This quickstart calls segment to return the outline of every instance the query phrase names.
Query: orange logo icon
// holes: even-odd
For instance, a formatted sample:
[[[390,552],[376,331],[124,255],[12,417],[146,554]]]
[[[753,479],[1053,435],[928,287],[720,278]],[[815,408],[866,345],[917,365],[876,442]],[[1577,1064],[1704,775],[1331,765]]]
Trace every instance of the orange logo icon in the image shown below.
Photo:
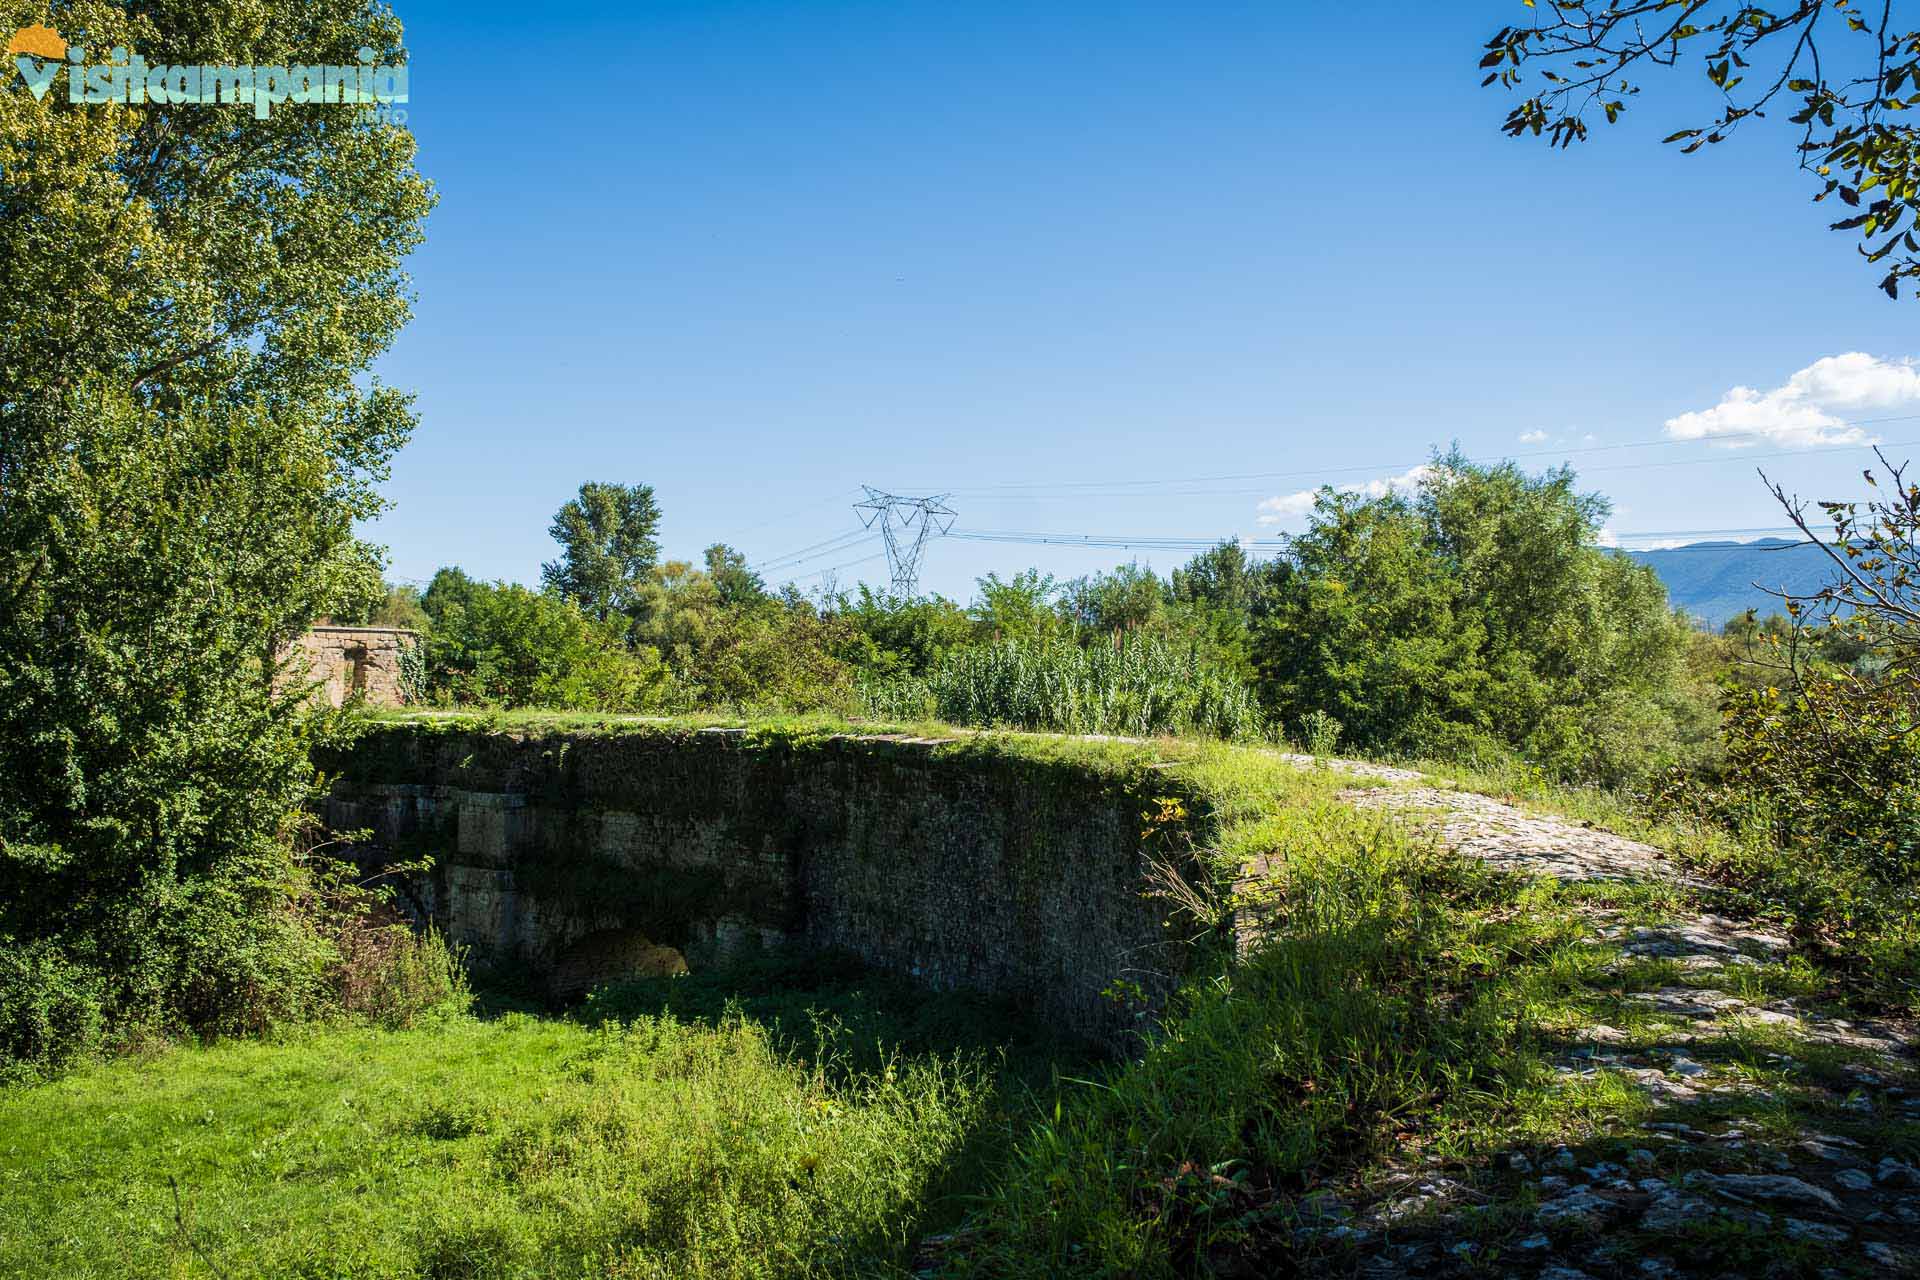
[[[67,47],[65,40],[52,28],[38,23],[17,30],[8,43],[7,52],[9,56],[23,53],[50,59],[61,59],[66,57]]]

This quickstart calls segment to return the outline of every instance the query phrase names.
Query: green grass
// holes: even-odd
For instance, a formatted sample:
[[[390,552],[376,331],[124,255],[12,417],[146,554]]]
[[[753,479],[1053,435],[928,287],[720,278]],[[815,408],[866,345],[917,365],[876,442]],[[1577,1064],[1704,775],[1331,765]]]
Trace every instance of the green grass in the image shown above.
[[[1547,909],[1509,913],[1519,887],[1416,841],[1389,820],[1326,808],[1291,821],[1279,814],[1260,825],[1282,860],[1266,909],[1283,921],[1275,938],[1245,968],[1188,991],[1166,1034],[1140,1059],[1063,1093],[1055,1113],[1034,1126],[972,1230],[964,1266],[977,1274],[1154,1275],[1186,1272],[1225,1252],[1283,1269],[1304,1264],[1292,1247],[1293,1202],[1314,1187],[1363,1179],[1384,1161],[1480,1146],[1491,1125],[1515,1120],[1531,1071],[1521,1054],[1551,983],[1551,957],[1573,932],[1569,916]]]
[[[767,1028],[737,1015],[698,1025],[663,1016],[596,1028],[516,1014],[488,1022],[462,1016],[406,1033],[332,1029],[276,1043],[229,1043],[98,1066],[60,1081],[0,1095],[0,1273],[23,1276],[740,1276],[785,1274],[901,1258],[943,1175],[964,1160],[994,1094],[990,1064],[978,1058],[892,1057],[871,1071],[835,1071],[832,1049],[809,1060],[778,1051]]]
[[[449,1276],[814,1274],[906,1264],[920,1235],[955,1226],[1054,1095],[1054,1070],[1093,1071],[1085,1056],[984,1002],[923,993],[823,962],[604,989],[574,1019],[451,1017],[405,1033],[333,1028],[275,1042],[231,1042],[100,1064],[55,1082],[0,1094],[0,1221],[23,1226],[0,1233],[0,1273],[90,1276],[249,1274]],[[1251,846],[1245,834],[1285,811],[1331,815],[1336,780],[1221,744],[1086,742],[1040,736],[978,734],[939,749],[959,753],[1011,753],[1038,765],[1071,764],[1186,797],[1202,818],[1190,830],[1217,833],[1223,878]],[[788,744],[842,729],[811,721],[755,730]]]
[[[1214,962],[1180,993],[1159,1035],[1128,1061],[1096,1061],[989,1002],[928,994],[825,957],[602,989],[571,1018],[456,1017],[409,1032],[330,1029],[274,1043],[225,1043],[99,1065],[54,1083],[0,1094],[0,1273],[79,1275],[712,1276],[870,1274],[1175,1276],[1210,1268],[1284,1275],[1345,1265],[1331,1246],[1297,1234],[1303,1200],[1325,1190],[1361,1204],[1434,1169],[1473,1183],[1475,1209],[1446,1228],[1491,1264],[1532,1231],[1533,1184],[1502,1172],[1496,1156],[1566,1143],[1588,1164],[1649,1146],[1646,1122],[1733,1120],[1784,1146],[1805,1129],[1871,1138],[1899,1155],[1920,1151],[1920,1124],[1861,1114],[1847,1105],[1849,1051],[1803,1043],[1775,1027],[1740,1025],[1689,1050],[1715,1077],[1764,1089],[1683,1108],[1654,1101],[1619,1070],[1559,1071],[1597,1022],[1621,1032],[1620,1053],[1671,1045],[1677,1027],[1628,997],[1658,985],[1714,985],[1751,998],[1830,998],[1826,977],[1801,959],[1695,975],[1595,940],[1593,911],[1618,924],[1659,924],[1692,903],[1673,885],[1527,883],[1442,851],[1400,819],[1340,802],[1348,777],[1220,743],[1079,741],[1039,735],[969,734],[937,749],[1091,768],[1192,808],[1162,839],[1196,842],[1212,877],[1180,905]],[[1766,1238],[1728,1226],[1641,1243],[1713,1271],[1760,1258]],[[1217,943],[1236,910],[1265,919],[1265,946],[1237,965]],[[809,719],[752,727],[772,747],[872,727]],[[1660,1177],[1699,1166],[1654,1144]],[[1812,1267],[1818,1252],[1799,1249],[1783,1265]],[[610,721],[605,732],[656,731]]]
[[[997,756],[1043,764],[1075,765],[1115,774],[1139,775],[1145,770],[1205,757],[1223,745],[1214,740],[1167,736],[1130,740],[999,729],[978,729],[932,720],[856,720],[822,714],[781,717],[706,715],[663,717],[570,712],[389,710],[360,713],[361,732],[464,733],[675,738],[710,729],[738,730],[748,745],[766,749],[800,750],[832,739],[897,737],[933,741],[936,754]]]

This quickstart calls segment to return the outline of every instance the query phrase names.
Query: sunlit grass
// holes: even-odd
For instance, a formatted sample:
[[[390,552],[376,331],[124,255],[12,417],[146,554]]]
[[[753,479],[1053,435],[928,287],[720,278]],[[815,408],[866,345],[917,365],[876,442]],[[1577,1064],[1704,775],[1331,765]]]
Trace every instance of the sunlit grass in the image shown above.
[[[777,1052],[763,1027],[734,1017],[703,1026],[657,1017],[600,1029],[513,1014],[492,1023],[462,1017],[410,1032],[330,1030],[278,1043],[229,1043],[96,1067],[52,1084],[0,1094],[0,1274],[78,1277],[208,1274],[298,1276],[773,1275],[832,1270],[838,1261],[899,1259],[931,1186],[960,1155],[992,1095],[984,1064],[924,1054],[851,1075]]]

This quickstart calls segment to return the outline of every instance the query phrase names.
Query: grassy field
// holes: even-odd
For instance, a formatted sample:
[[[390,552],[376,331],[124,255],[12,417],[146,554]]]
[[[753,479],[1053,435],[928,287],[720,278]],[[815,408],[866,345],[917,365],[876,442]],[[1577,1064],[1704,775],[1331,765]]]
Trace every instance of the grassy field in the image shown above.
[[[964,1165],[994,1096],[994,1068],[981,1058],[895,1057],[873,1072],[837,1072],[835,1054],[783,1054],[764,1025],[736,1016],[700,1026],[661,1016],[596,1027],[515,1013],[487,1020],[461,1016],[405,1033],[329,1029],[279,1043],[232,1043],[113,1063],[6,1097],[0,1112],[0,1273],[21,1276],[679,1276],[788,1274],[845,1259],[899,1260],[927,1215],[939,1213],[942,1181]]]
[[[1601,1023],[1627,1047],[1657,1053],[1671,1035],[1632,996],[1675,983],[1733,982],[1736,995],[1827,999],[1829,982],[1801,960],[1698,977],[1595,940],[1593,920],[1656,924],[1686,904],[1673,885],[1560,886],[1503,876],[1444,852],[1392,818],[1341,803],[1342,777],[1217,744],[1077,743],[979,738],[951,749],[1060,753],[1131,773],[1160,758],[1204,809],[1214,883],[1179,907],[1198,936],[1247,906],[1267,919],[1266,944],[1248,963],[1203,967],[1152,1040],[1126,1061],[1095,1061],[997,1006],[922,993],[826,957],[615,986],[564,1015],[517,1010],[499,1000],[406,1032],[324,1027],[291,1039],[175,1048],[0,1093],[0,1274],[27,1276],[627,1276],[1340,1274],[1355,1257],[1312,1223],[1307,1207],[1327,1194],[1360,1204],[1439,1171],[1473,1187],[1473,1213],[1444,1227],[1471,1258],[1498,1260],[1534,1232],[1535,1187],[1501,1160],[1567,1143],[1582,1162],[1629,1159],[1656,1142],[1645,1126],[1676,1119],[1614,1069],[1570,1074],[1554,1064]],[[1920,1151],[1920,1120],[1864,1111],[1847,1095],[1850,1055],[1757,1028],[1695,1050],[1714,1078],[1738,1085],[1683,1118],[1738,1124],[1787,1146],[1806,1131],[1848,1136],[1907,1157]],[[1722,1226],[1626,1239],[1704,1274],[1853,1272],[1814,1242]],[[1708,1157],[1662,1152],[1648,1172],[1680,1179]],[[1258,888],[1231,888],[1254,857],[1269,868]],[[834,731],[814,721],[778,732]]]

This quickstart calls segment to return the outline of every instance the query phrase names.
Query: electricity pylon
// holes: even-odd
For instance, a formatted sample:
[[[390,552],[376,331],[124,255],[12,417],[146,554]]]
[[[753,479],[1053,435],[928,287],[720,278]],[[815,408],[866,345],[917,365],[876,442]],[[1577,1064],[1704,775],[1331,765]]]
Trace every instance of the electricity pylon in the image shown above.
[[[947,534],[958,514],[947,503],[948,494],[919,497],[904,497],[862,485],[867,497],[854,508],[860,515],[864,527],[873,528],[877,523],[882,534],[891,576],[892,591],[896,596],[911,597],[916,594],[918,573],[925,546],[932,536]]]

